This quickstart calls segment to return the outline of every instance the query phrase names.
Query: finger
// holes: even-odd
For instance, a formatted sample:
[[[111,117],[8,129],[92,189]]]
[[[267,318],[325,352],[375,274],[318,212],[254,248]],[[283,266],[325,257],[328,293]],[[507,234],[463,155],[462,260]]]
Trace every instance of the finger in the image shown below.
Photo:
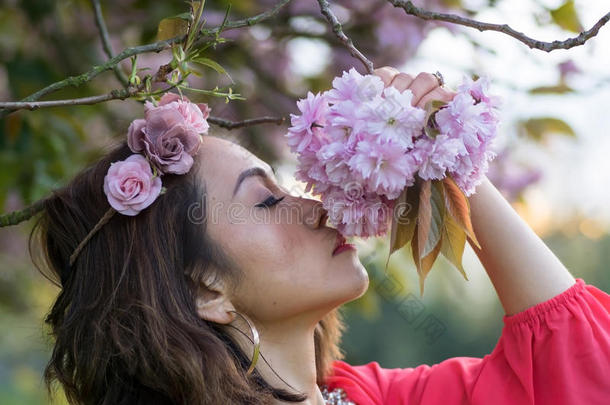
[[[456,94],[455,92],[451,92],[441,87],[437,87],[431,91],[421,98],[417,104],[417,108],[418,107],[423,109],[428,101],[433,100],[439,100],[443,101],[448,102],[452,100]]]
[[[413,94],[412,105],[415,106],[419,103],[420,99],[428,93],[437,87],[440,87],[437,78],[433,75],[429,73],[425,72],[420,72],[415,78],[409,88],[410,88]]]
[[[400,72],[398,70],[392,67],[388,66],[385,66],[380,68],[374,69],[373,74],[374,74],[380,77],[384,83],[385,87],[389,86],[391,82],[395,75],[396,75]]]
[[[397,74],[396,74],[390,84],[392,86],[396,88],[401,92],[402,92],[406,89],[408,89],[411,84],[414,80],[414,78],[410,75],[406,73],[401,72]]]

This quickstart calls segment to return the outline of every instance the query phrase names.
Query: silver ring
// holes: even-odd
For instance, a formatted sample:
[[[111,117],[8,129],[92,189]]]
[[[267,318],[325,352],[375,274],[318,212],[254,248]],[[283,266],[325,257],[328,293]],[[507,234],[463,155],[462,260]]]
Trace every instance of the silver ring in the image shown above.
[[[444,79],[442,75],[439,71],[436,71],[436,72],[432,74],[437,78],[440,87],[442,87],[444,84]]]

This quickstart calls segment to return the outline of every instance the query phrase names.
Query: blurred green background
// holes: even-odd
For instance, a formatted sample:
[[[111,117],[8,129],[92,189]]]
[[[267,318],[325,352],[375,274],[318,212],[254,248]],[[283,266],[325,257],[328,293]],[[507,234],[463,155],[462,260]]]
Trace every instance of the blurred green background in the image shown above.
[[[601,51],[610,43],[608,28],[582,47],[549,53],[532,50],[505,35],[415,19],[381,0],[331,2],[348,35],[376,66],[391,65],[410,73],[441,70],[448,84],[458,84],[462,74],[491,75],[493,90],[505,99],[499,156],[492,162],[488,176],[575,276],[610,292],[610,238],[608,234],[610,191],[610,139],[606,135],[610,117],[603,111],[610,96],[610,54]],[[358,241],[361,259],[369,272],[371,283],[367,294],[344,307],[349,327],[343,345],[348,363],[361,364],[374,360],[388,368],[432,364],[454,356],[483,356],[493,349],[502,330],[503,311],[482,266],[468,247],[463,263],[471,281],[467,281],[441,257],[427,279],[424,297],[419,296],[417,275],[409,254],[401,251],[391,257],[388,275],[383,270],[388,250],[387,240]],[[223,65],[234,80],[233,89],[246,97],[247,101],[231,101],[188,94],[192,99],[208,102],[214,116],[238,120],[266,115],[283,116],[296,112],[295,101],[311,91],[325,90],[333,77],[353,66],[363,73],[362,67],[336,40],[314,1],[291,1],[272,19],[254,26],[224,33],[229,41],[207,51],[207,56]],[[60,186],[124,134],[130,121],[142,111],[141,103],[133,100],[78,107],[67,107],[15,112],[0,120],[0,211],[9,212],[30,204]],[[84,72],[105,61],[91,3],[84,0],[0,1],[0,101],[18,100],[51,83]],[[51,348],[42,321],[58,291],[35,270],[26,250],[30,222],[0,230],[0,404],[48,404],[41,378]],[[506,22],[536,38],[546,40],[563,39],[591,26],[604,12],[605,0],[581,2],[522,0],[420,0],[415,5],[493,22]],[[127,47],[156,42],[157,26],[161,19],[185,12],[189,7],[182,1],[127,0],[101,3],[115,54]],[[236,131],[213,130],[234,138],[279,168],[278,177],[287,187],[302,187],[291,178],[296,163],[281,139],[287,126],[263,125]],[[219,25],[230,2],[230,19],[238,19],[268,10],[275,1],[207,1],[204,13],[207,27]],[[59,99],[101,94],[122,86],[110,70],[86,85],[56,92],[45,99]],[[195,87],[209,89],[230,84],[228,77],[209,69],[189,83]],[[139,55],[138,67],[153,73],[172,58],[170,52]],[[128,60],[120,66],[129,73]]]

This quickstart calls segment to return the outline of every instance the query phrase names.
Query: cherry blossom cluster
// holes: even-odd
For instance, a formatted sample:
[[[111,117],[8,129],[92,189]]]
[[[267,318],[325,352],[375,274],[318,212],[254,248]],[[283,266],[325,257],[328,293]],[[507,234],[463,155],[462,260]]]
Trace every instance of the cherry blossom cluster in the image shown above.
[[[285,137],[292,152],[296,153],[298,158],[297,179],[307,183],[306,191],[320,196],[332,224],[346,236],[380,236],[387,232],[394,202],[405,188],[414,185],[417,176],[423,180],[438,180],[450,175],[467,197],[472,194],[488,168],[488,164],[496,155],[492,147],[499,123],[497,108],[501,102],[500,98],[488,94],[489,80],[486,76],[473,80],[465,75],[452,100],[428,111],[412,105],[413,93],[408,89],[402,92],[391,86],[386,87],[377,75],[362,75],[353,68],[333,80],[331,89],[315,94],[308,92],[307,97],[296,102],[301,114],[291,114],[291,125]]]

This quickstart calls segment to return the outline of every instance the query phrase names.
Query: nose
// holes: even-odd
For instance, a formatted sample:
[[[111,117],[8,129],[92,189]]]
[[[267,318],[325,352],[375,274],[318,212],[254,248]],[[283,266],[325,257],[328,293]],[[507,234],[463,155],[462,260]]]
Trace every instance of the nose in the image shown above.
[[[322,202],[312,199],[306,198],[302,198],[303,202],[304,212],[304,216],[303,220],[306,226],[315,229],[325,226],[328,218],[328,212],[324,208]]]

